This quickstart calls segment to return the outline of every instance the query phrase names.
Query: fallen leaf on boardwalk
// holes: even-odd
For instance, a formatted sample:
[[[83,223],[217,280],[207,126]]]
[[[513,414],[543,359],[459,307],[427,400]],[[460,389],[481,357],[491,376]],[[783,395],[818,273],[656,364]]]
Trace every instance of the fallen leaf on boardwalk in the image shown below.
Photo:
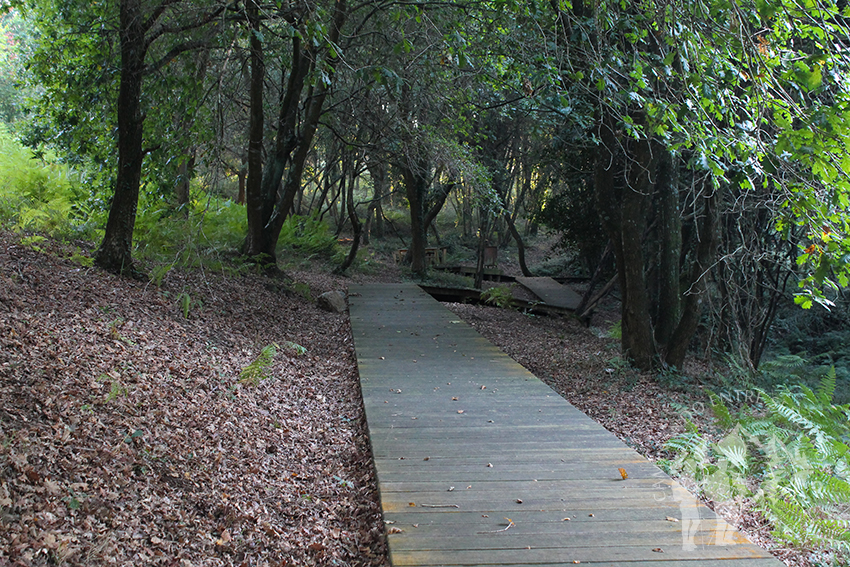
[[[621,466],[618,470],[623,480],[624,480],[628,479],[628,475],[627,471],[623,468]]]
[[[422,460],[425,461],[429,461],[430,459],[430,457],[426,457]]]
[[[464,412],[464,410],[458,410],[457,413],[459,414],[463,414]]]
[[[663,553],[663,549],[661,548],[655,548],[651,550],[654,552],[661,553]]]
[[[395,527],[391,527],[388,531],[389,534],[394,534],[403,533],[404,531],[405,530]]]
[[[458,401],[458,397],[452,397],[452,401]]]
[[[493,467],[492,463],[488,463],[487,466],[488,468],[492,468]]]
[[[408,505],[410,507],[414,507],[417,505],[413,502],[409,502]]]
[[[667,516],[666,519],[666,521],[673,522],[679,522],[679,519],[673,517]]]
[[[570,517],[566,517],[561,520],[563,521],[571,521],[571,518]]]
[[[456,487],[452,486],[450,488],[449,486],[448,492],[451,492],[455,490],[455,488]]]
[[[521,499],[516,499],[516,503],[521,504],[523,503],[523,500]]]

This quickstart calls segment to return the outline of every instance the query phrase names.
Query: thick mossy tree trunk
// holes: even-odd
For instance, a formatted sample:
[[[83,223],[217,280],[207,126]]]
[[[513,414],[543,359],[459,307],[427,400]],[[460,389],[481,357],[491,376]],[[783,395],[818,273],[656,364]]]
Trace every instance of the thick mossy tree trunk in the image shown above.
[[[115,192],[111,205],[103,240],[95,255],[95,263],[108,271],[119,274],[137,276],[131,257],[132,240],[139,194],[143,156],[143,117],[141,111],[141,97],[147,47],[140,0],[121,0],[120,10],[121,75],[118,100],[118,166]]]

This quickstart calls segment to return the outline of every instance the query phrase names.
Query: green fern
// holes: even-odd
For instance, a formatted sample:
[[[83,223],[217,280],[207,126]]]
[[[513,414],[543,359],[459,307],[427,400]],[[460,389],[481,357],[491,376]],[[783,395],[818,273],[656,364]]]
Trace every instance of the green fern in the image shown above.
[[[728,408],[719,396],[712,392],[708,392],[711,404],[710,407],[718,421],[718,423],[722,428],[727,429],[731,428],[735,425],[735,420],[732,416]]]
[[[511,287],[505,286],[496,286],[483,291],[480,295],[480,299],[486,303],[503,309],[510,308],[513,304],[513,299]]]
[[[774,394],[758,391],[767,414],[759,415],[745,409],[734,416],[718,396],[711,394],[711,407],[727,434],[721,442],[711,443],[689,423],[687,432],[670,440],[665,447],[677,456],[667,463],[670,473],[691,476],[706,495],[716,500],[730,499],[742,496],[752,498],[773,527],[773,534],[779,541],[808,548],[827,548],[850,553],[850,405],[834,405],[835,370],[823,376],[817,389],[781,386]]]
[[[268,378],[267,373],[272,364],[277,353],[278,345],[275,343],[271,343],[263,348],[257,357],[248,365],[242,369],[239,375],[239,383],[252,386],[258,386],[261,381]]]

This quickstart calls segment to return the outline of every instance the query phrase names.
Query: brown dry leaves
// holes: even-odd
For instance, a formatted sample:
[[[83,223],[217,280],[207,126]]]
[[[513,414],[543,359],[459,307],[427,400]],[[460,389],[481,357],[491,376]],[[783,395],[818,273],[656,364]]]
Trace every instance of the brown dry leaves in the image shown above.
[[[115,277],[59,259],[60,247],[42,255],[19,245],[16,237],[0,233],[0,524],[0,565],[386,565],[387,561],[347,317],[323,312],[302,297],[281,292],[261,278],[169,274],[162,289]],[[267,343],[293,341],[309,350],[303,357],[281,348],[265,380],[255,387],[238,384],[238,374]],[[310,282],[314,296],[329,290],[335,281],[321,278]],[[194,302],[185,320],[177,295],[187,291]]]

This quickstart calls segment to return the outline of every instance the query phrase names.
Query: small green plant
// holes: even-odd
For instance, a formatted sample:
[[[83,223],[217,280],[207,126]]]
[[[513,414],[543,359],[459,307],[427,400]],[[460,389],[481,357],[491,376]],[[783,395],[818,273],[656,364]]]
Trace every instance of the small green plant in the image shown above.
[[[503,309],[512,307],[513,305],[512,286],[496,286],[488,289],[481,293],[480,298],[486,303]]]
[[[622,339],[622,321],[618,321],[613,324],[611,328],[606,332],[606,336],[611,339],[620,340]]]
[[[183,314],[184,318],[188,319],[189,314],[192,302],[191,297],[187,292],[181,292],[177,299],[180,305],[181,310]]]
[[[81,508],[82,504],[73,490],[70,490],[68,496],[62,498],[69,510],[75,511]]]
[[[32,235],[21,239],[21,244],[34,250],[38,252],[44,252],[44,249],[40,245],[47,239],[43,236],[39,235]]]
[[[850,405],[835,405],[833,401],[836,380],[834,370],[823,377],[816,391],[804,386],[780,386],[774,395],[757,389],[762,409],[756,412],[745,406],[734,415],[719,396],[712,395],[710,407],[727,434],[718,443],[711,442],[690,422],[685,433],[670,440],[665,447],[676,454],[675,459],[662,463],[672,473],[691,477],[706,495],[718,502],[749,497],[771,523],[774,536],[780,541],[807,549],[823,548],[850,554],[850,429]]]
[[[85,255],[78,249],[73,253],[71,254],[70,259],[75,264],[85,267],[92,267],[94,264],[94,260],[90,257]]]
[[[305,354],[308,352],[306,348],[299,344],[289,341],[285,341],[283,344],[283,348],[292,351],[296,356],[300,356]]]
[[[121,385],[119,381],[115,380],[110,382],[110,390],[105,399],[107,403],[113,401],[119,397],[126,396],[127,394],[127,389]]]
[[[257,357],[248,365],[241,370],[239,376],[239,382],[245,385],[258,386],[261,381],[268,378],[267,373],[277,353],[278,346],[275,342],[264,347]]]

